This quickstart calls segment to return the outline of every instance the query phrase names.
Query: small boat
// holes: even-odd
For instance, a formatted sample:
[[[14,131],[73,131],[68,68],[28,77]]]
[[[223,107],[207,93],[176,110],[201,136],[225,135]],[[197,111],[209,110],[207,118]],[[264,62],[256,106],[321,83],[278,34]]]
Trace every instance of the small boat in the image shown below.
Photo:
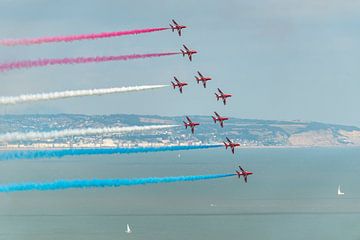
[[[340,185],[338,186],[337,195],[343,195],[346,193],[342,192],[341,193]]]
[[[129,224],[127,224],[126,229],[126,231],[125,232],[129,234],[133,232],[132,231],[130,228]]]

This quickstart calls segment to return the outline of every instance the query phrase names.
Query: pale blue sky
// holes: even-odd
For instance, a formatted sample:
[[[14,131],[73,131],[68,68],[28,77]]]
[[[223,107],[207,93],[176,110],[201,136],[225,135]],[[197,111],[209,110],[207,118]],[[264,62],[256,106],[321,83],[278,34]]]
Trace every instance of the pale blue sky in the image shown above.
[[[358,65],[360,54],[360,16],[358,12],[360,1],[302,0],[238,1],[89,1],[1,0],[0,5],[0,38],[12,38],[50,36],[168,26],[168,22],[173,18],[189,27],[181,38],[169,31],[141,35],[91,41],[0,48],[0,61],[4,62],[23,59],[107,55],[177,51],[183,42],[199,51],[191,63],[179,56],[119,62],[70,66],[55,66],[43,68],[16,70],[1,74],[0,96],[87,88],[169,83],[174,75],[190,84],[183,96],[169,88],[141,93],[70,99],[13,106],[0,107],[0,113],[73,113],[96,114],[129,113],[171,115],[197,114],[208,115],[214,111],[235,117],[288,120],[297,119],[356,125],[360,126],[360,112],[357,107],[360,102],[360,69]],[[193,76],[197,69],[214,78],[206,90],[196,84]],[[216,101],[213,93],[217,87],[235,95],[226,107]]]

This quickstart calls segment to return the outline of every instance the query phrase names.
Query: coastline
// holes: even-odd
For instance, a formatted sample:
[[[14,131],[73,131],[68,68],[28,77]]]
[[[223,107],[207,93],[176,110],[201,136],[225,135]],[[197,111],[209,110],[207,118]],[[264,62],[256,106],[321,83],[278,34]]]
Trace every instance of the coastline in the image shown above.
[[[191,146],[215,146],[222,145],[222,143],[216,143],[212,144],[197,144],[191,145],[187,144],[161,145],[150,145],[118,146],[95,146],[97,145],[92,146],[70,147],[34,147],[30,146],[5,148],[4,147],[0,148],[0,152],[19,151],[38,151],[36,150],[43,151],[62,150],[66,150],[73,149],[71,150],[86,149],[131,149],[135,148],[158,147],[173,147],[180,146],[184,147]],[[276,145],[270,146],[261,146],[252,145],[248,146],[241,146],[237,149],[283,149],[316,148],[360,148],[360,145],[294,145],[274,146]]]

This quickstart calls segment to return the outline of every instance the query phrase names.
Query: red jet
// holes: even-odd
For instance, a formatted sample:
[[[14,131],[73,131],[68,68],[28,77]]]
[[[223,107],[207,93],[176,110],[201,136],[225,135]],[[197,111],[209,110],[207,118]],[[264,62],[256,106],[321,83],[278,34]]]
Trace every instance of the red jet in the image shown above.
[[[239,167],[240,171],[236,171],[236,173],[240,179],[241,176],[243,176],[245,183],[247,183],[247,177],[248,175],[252,175],[254,173],[244,170],[240,165]]]
[[[185,128],[187,129],[187,127],[190,127],[191,129],[192,134],[194,134],[195,126],[201,125],[199,124],[201,123],[193,122],[192,122],[190,118],[187,116],[186,115],[186,119],[188,120],[188,123],[184,121]]]
[[[216,116],[217,117],[212,116],[213,119],[215,123],[218,121],[220,122],[220,126],[223,127],[223,123],[225,120],[229,120],[230,119],[226,117],[222,117],[216,112],[214,112]]]
[[[185,50],[181,49],[180,49],[183,56],[188,55],[190,61],[192,61],[192,55],[197,53],[197,51],[195,50],[189,50],[184,44],[183,46]]]
[[[199,76],[195,76],[195,80],[196,78],[198,85],[200,82],[200,80],[203,84],[204,88],[206,88],[206,82],[212,80],[212,78],[210,77],[204,77],[199,71],[197,72]]]
[[[227,150],[229,146],[230,147],[233,154],[234,154],[234,151],[235,147],[239,147],[240,145],[239,143],[235,143],[230,140],[230,139],[226,137],[227,141],[228,142],[223,142]]]
[[[224,94],[218,87],[218,90],[219,94],[215,93],[217,100],[218,102],[220,98],[221,98],[225,106],[226,104],[226,99],[233,96],[231,95],[233,94]]]
[[[172,30],[173,33],[175,30],[177,31],[179,36],[181,36],[181,30],[185,28],[187,28],[187,27],[183,25],[179,25],[173,18],[172,21],[174,25],[174,26],[171,24],[169,24]]]
[[[174,89],[177,87],[179,88],[180,93],[183,93],[183,90],[182,90],[184,86],[189,85],[185,82],[181,82],[174,76],[175,83],[173,82],[171,82]]]

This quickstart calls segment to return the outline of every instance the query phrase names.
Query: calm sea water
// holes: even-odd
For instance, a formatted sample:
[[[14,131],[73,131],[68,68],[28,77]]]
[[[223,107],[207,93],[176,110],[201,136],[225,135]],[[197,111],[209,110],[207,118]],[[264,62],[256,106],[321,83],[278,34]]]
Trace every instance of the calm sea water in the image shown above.
[[[240,149],[234,156],[222,149],[214,150],[127,155],[69,157],[60,159],[16,161],[0,161],[0,183],[31,181],[48,181],[63,178],[115,178],[232,173],[239,163],[254,173],[246,184],[235,177],[200,182],[163,184],[105,189],[70,190],[51,192],[29,192],[0,194],[0,239],[68,239],[152,239],[156,240],[171,239],[262,239],[360,239],[360,148],[316,148],[312,149]],[[340,183],[345,196],[338,197],[336,193]],[[133,234],[124,233],[127,222],[132,228]]]

